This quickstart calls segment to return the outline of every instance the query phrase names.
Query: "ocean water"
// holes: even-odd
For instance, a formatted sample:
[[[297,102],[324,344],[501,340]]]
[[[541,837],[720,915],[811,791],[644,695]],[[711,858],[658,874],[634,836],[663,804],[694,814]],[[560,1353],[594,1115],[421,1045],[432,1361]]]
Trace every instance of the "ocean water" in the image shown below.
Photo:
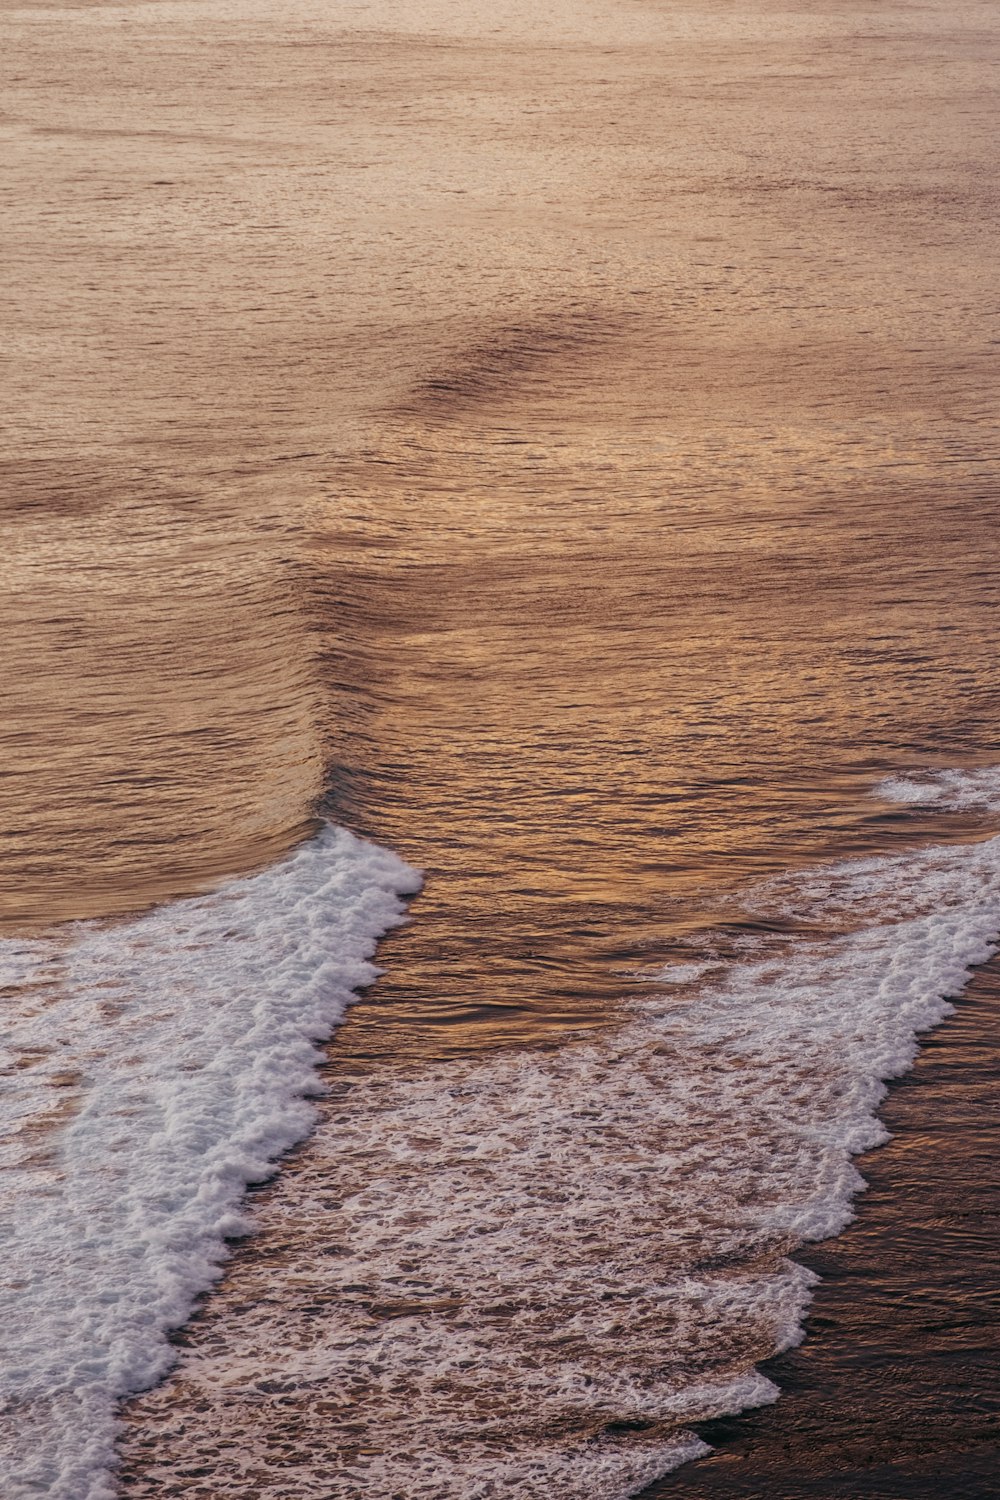
[[[847,1229],[862,1181],[852,1159],[884,1140],[879,1104],[1000,937],[997,434],[995,6],[838,0],[595,0],[595,4],[361,3],[129,0],[122,4],[2,5],[7,443],[2,494],[0,948],[4,994],[4,1496],[421,1497],[622,1500],[705,1450],[691,1423],[781,1399],[757,1365],[798,1341],[816,1281],[796,1250]]]
[[[51,941],[5,940],[5,1113],[8,1306],[4,1309],[5,1487],[14,1495],[113,1496],[117,1401],[166,1374],[175,1358],[166,1338],[219,1276],[226,1241],[248,1232],[243,1193],[318,1121],[309,1165],[265,1212],[262,1223],[289,1243],[280,1280],[266,1260],[251,1276],[237,1327],[184,1361],[214,1467],[211,1494],[241,1493],[260,1480],[239,1426],[260,1418],[260,1394],[292,1408],[316,1470],[296,1478],[303,1494],[477,1496],[507,1493],[624,1497],[704,1448],[682,1424],[776,1399],[753,1363],[796,1342],[814,1276],[788,1258],[801,1243],[839,1233],[863,1184],[850,1159],[885,1138],[876,1113],[888,1081],[911,1064],[920,1033],[937,1023],[1000,938],[1000,837],[811,869],[754,885],[739,904],[758,930],[702,932],[671,965],[637,976],[647,989],[597,1041],[588,1032],[547,1050],[520,1048],[317,1088],[317,1046],[376,972],[369,955],[419,881],[409,867],[342,832],[325,830],[273,870],[125,923],[78,924]],[[882,796],[1000,814],[1000,770],[885,782]],[[339,1434],[334,1473],[322,1461],[334,1423]]]
[[[191,1493],[280,1492],[279,1472],[262,1475],[252,1436],[293,1431],[301,1494],[444,1496],[534,1495],[626,1496],[705,1448],[683,1424],[774,1400],[779,1392],[753,1365],[798,1341],[815,1276],[789,1258],[798,1246],[842,1231],[863,1182],[850,1159],[885,1139],[876,1111],[889,1081],[912,1063],[919,1034],[936,1024],[1000,939],[1000,837],[809,869],[752,885],[727,926],[687,941],[673,964],[637,976],[644,989],[609,1028],[544,1049],[521,1047],[317,1086],[317,1046],[376,973],[369,954],[419,882],[410,868],[345,833],[326,830],[273,870],[125,923],[80,924],[50,942],[5,940],[6,1065],[17,1084],[5,1096],[9,1293],[4,1319],[5,1483],[9,1495],[112,1496],[119,1399],[162,1378],[176,1358],[166,1338],[218,1278],[227,1242],[253,1228],[243,1197],[316,1122],[307,1167],[265,1205],[258,1226],[285,1250],[279,1275],[268,1256],[236,1278],[241,1315],[182,1358],[183,1387],[198,1390],[195,1423],[169,1385],[147,1398],[145,1431],[153,1437],[143,1493],[172,1481],[156,1454],[183,1433],[187,1465],[213,1477]],[[1000,815],[1000,770],[888,781],[881,796]]]
[[[280,1493],[286,1465],[303,1495],[532,1496],[626,1497],[704,1448],[684,1424],[774,1400],[779,1392],[753,1364],[796,1343],[815,1277],[789,1257],[803,1243],[840,1233],[864,1184],[850,1159],[886,1138],[876,1112],[888,1081],[911,1065],[919,1034],[944,1019],[975,965],[995,951],[1000,930],[1000,837],[813,869],[753,886],[740,905],[758,930],[699,934],[698,960],[644,975],[645,990],[598,1039],[587,1033],[545,1050],[526,1047],[335,1083],[304,1167],[262,1209],[265,1239],[283,1250],[246,1267],[181,1361],[182,1386],[153,1394],[139,1406],[145,1461],[130,1494],[169,1493],[173,1470],[157,1453],[184,1444],[194,1494]],[[886,794],[971,801],[1000,812],[1000,773],[885,787]],[[181,1390],[190,1392],[200,1412],[193,1424]],[[267,1427],[266,1457],[250,1434]]]

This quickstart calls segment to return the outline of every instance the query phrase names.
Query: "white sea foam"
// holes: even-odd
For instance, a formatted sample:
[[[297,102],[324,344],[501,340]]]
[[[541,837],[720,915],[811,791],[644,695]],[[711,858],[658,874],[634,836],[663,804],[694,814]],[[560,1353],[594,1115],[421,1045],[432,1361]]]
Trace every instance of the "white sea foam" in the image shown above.
[[[316,1111],[304,1098],[316,1085],[317,1040],[327,1037],[358,990],[377,975],[369,960],[379,935],[402,919],[401,894],[417,889],[417,876],[393,856],[329,827],[275,868],[206,896],[174,904],[123,924],[79,924],[44,942],[0,942],[0,981],[4,997],[2,1139],[5,1292],[0,1309],[4,1411],[0,1455],[3,1500],[43,1495],[53,1500],[103,1500],[111,1495],[116,1400],[160,1378],[173,1360],[167,1332],[185,1321],[195,1297],[217,1278],[226,1238],[247,1229],[241,1204],[246,1184],[267,1177],[278,1155],[307,1133]]]
[[[728,964],[649,993],[614,1029],[548,1051],[520,1050],[381,1074],[328,1100],[305,1162],[265,1206],[263,1230],[285,1253],[240,1267],[237,1318],[224,1308],[182,1359],[187,1400],[179,1419],[166,1390],[145,1398],[139,1420],[164,1437],[164,1470],[148,1467],[150,1497],[169,1479],[178,1446],[198,1460],[213,1500],[253,1493],[266,1500],[286,1495],[292,1473],[297,1500],[492,1500],[621,1500],[697,1450],[684,1422],[774,1399],[776,1389],[753,1368],[758,1360],[797,1341],[814,1277],[788,1257],[800,1243],[840,1232],[862,1183],[851,1157],[886,1138],[876,1113],[888,1080],[912,1063],[918,1034],[942,1019],[975,965],[993,952],[1000,923],[1000,838],[793,873],[750,892],[753,910],[774,915],[774,936]],[[981,792],[984,776],[938,778],[952,801]],[[787,933],[798,913],[827,936]],[[260,1431],[293,1433],[261,1451]]]
[[[757,916],[774,915],[776,936],[724,963],[715,944],[650,976],[650,992],[614,1028],[551,1050],[518,1050],[376,1074],[319,1102],[321,1124],[303,1165],[260,1210],[261,1227],[285,1257],[247,1258],[236,1289],[241,1309],[182,1354],[184,1452],[207,1475],[197,1494],[278,1500],[293,1478],[297,1500],[485,1500],[502,1495],[524,1500],[621,1500],[702,1448],[683,1424],[775,1398],[754,1363],[797,1340],[814,1277],[788,1257],[798,1243],[840,1231],[862,1184],[851,1157],[885,1138],[875,1113],[888,1080],[912,1062],[918,1034],[942,1018],[1000,929],[1000,838],[793,873],[747,894]],[[10,1284],[2,1311],[7,1405],[3,1499],[104,1500],[112,1495],[116,1397],[156,1381],[174,1357],[166,1338],[217,1274],[225,1236],[243,1229],[242,1194],[313,1121],[316,1046],[374,970],[367,959],[416,877],[392,857],[330,829],[273,871],[125,924],[80,926],[51,941],[0,944],[7,1010],[5,1127]],[[146,1465],[150,1485],[174,1480],[176,1408],[167,1386],[143,1399],[164,1454]],[[990,806],[988,773],[941,773],[939,806]],[[274,1437],[294,1416],[291,1461]],[[824,939],[786,932],[800,918]]]
[[[653,982],[661,984],[687,984],[702,978],[713,966],[712,962],[705,961],[693,963],[680,962],[669,964],[647,974],[637,970],[636,977],[647,978]]]
[[[935,805],[944,810],[1000,811],[1000,766],[967,770],[947,769],[925,773],[919,777],[889,777],[877,785],[876,794],[890,801],[906,803]]]

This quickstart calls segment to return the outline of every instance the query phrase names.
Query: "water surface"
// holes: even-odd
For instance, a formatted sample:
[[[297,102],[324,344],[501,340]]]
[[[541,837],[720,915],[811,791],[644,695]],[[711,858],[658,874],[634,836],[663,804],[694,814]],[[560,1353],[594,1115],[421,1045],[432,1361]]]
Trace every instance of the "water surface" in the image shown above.
[[[738,1125],[766,1095],[774,1144],[785,1083],[750,1060],[773,994],[871,928],[870,898],[830,911],[844,861],[885,854],[898,862],[870,878],[901,927],[970,901],[976,840],[996,830],[991,802],[904,804],[873,792],[885,776],[996,763],[996,329],[988,267],[996,262],[994,12],[987,4],[601,4],[396,7],[153,4],[8,7],[5,325],[10,331],[2,657],[10,694],[2,887],[5,931],[35,937],[54,919],[119,916],[273,864],[329,814],[425,871],[410,923],[381,947],[386,973],[336,1037],[330,1085],[356,1091],[260,1200],[260,1235],[239,1249],[224,1288],[187,1334],[176,1378],[129,1409],[122,1485],[129,1494],[241,1494],[420,1493],[412,1470],[386,1468],[377,1433],[423,1418],[429,1492],[627,1494],[693,1449],[679,1425],[768,1395],[752,1367],[793,1336],[808,1286],[783,1259],[810,1227],[779,1223],[762,1145],[743,1182]],[[473,1239],[523,1188],[516,1163],[539,1146],[538,1245],[567,1217],[543,1185],[550,1172],[594,1193],[595,1239],[538,1259],[513,1311],[482,1282],[473,1365],[490,1372],[509,1332],[525,1358],[509,1407],[444,1360],[441,1389],[413,1391],[402,1373],[454,1323],[461,1285],[389,1298],[387,1256],[402,1232],[373,1183],[397,1160],[450,1161],[461,1080],[478,1067],[482,1099],[522,1101],[493,1165],[495,1197],[463,1199],[469,1287],[489,1266]],[[666,1291],[595,1335],[584,1270],[608,1233],[634,1262],[617,1280],[673,1288],[702,1260],[712,1284],[700,1311]],[[636,1088],[613,1082],[622,1028],[669,993],[699,1055],[635,1066]],[[715,1094],[707,1023],[719,966],[728,965],[748,1028]],[[798,1202],[847,1203],[852,1177],[823,1198],[824,1167],[806,1153],[790,1177]],[[716,1142],[705,1161],[685,1156],[662,1100],[687,1082],[687,1127]],[[326,1276],[351,1200],[361,1292]],[[727,1277],[761,1292],[740,1339],[714,1298]],[[835,1049],[797,1074],[792,1026],[783,1040],[791,1098],[834,1077]],[[467,1120],[467,1142],[490,1158],[486,1112]],[[587,1130],[598,1133],[605,1178],[587,1179]],[[846,1128],[827,1144],[836,1157],[872,1141]],[[558,1319],[568,1306],[580,1325],[560,1354]],[[955,987],[981,936],[956,944]],[[295,1330],[298,1364],[270,1371]],[[643,1395],[628,1361],[642,1347]]]

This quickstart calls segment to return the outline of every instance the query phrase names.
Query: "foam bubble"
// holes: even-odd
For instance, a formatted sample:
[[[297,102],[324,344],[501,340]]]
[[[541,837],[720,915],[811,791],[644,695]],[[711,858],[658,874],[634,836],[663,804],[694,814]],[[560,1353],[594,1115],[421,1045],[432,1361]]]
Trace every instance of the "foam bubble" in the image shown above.
[[[0,980],[5,988],[3,1047],[7,1079],[0,1109],[4,1143],[7,1288],[0,1306],[5,1414],[0,1446],[4,1500],[43,1495],[55,1500],[103,1500],[111,1495],[116,1399],[156,1381],[173,1361],[167,1334],[188,1318],[194,1298],[217,1278],[227,1238],[249,1227],[240,1205],[247,1184],[267,1177],[277,1157],[306,1133],[313,1121],[317,1041],[328,1036],[357,991],[377,975],[370,961],[378,936],[402,919],[401,895],[417,889],[417,876],[392,855],[329,827],[270,871],[121,924],[78,924],[43,942],[0,942]]]

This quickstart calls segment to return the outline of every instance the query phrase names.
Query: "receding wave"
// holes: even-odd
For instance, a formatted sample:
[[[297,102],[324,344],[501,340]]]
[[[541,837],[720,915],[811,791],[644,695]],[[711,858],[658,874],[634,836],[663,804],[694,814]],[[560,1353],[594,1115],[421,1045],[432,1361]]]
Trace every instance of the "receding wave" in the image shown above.
[[[863,1182],[851,1158],[886,1138],[876,1113],[888,1080],[910,1066],[920,1033],[943,1019],[974,966],[994,951],[1000,919],[1000,837],[789,873],[747,891],[743,931],[703,932],[669,967],[650,970],[647,994],[629,1006],[617,1028],[548,1049],[525,1048],[344,1080],[328,1100],[305,1163],[268,1200],[261,1214],[264,1252],[241,1262],[181,1359],[179,1403],[171,1382],[138,1402],[125,1452],[128,1495],[164,1494],[181,1448],[196,1471],[191,1496],[284,1495],[290,1464],[301,1500],[405,1495],[408,1500],[479,1500],[516,1493],[520,1500],[620,1500],[701,1449],[686,1423],[774,1399],[778,1391],[754,1366],[797,1340],[815,1276],[790,1258],[797,1246],[841,1231]],[[881,796],[910,796],[914,785],[940,788],[942,806],[976,791],[985,810],[1000,807],[1000,775],[962,773],[880,788]]]
[[[247,1184],[268,1176],[278,1155],[306,1133],[314,1117],[316,1041],[327,1037],[358,989],[375,978],[371,957],[378,935],[402,919],[401,895],[417,888],[417,875],[388,853],[329,826],[272,870],[121,924],[78,924],[47,940],[0,942],[0,979],[5,1003],[3,1126],[9,1273],[2,1314],[4,1420],[0,1450],[5,1500],[44,1494],[55,1500],[100,1500],[116,1492],[111,1477],[117,1399],[162,1377],[174,1357],[166,1335],[188,1317],[194,1298],[217,1278],[227,1238],[246,1231],[241,1202]]]

